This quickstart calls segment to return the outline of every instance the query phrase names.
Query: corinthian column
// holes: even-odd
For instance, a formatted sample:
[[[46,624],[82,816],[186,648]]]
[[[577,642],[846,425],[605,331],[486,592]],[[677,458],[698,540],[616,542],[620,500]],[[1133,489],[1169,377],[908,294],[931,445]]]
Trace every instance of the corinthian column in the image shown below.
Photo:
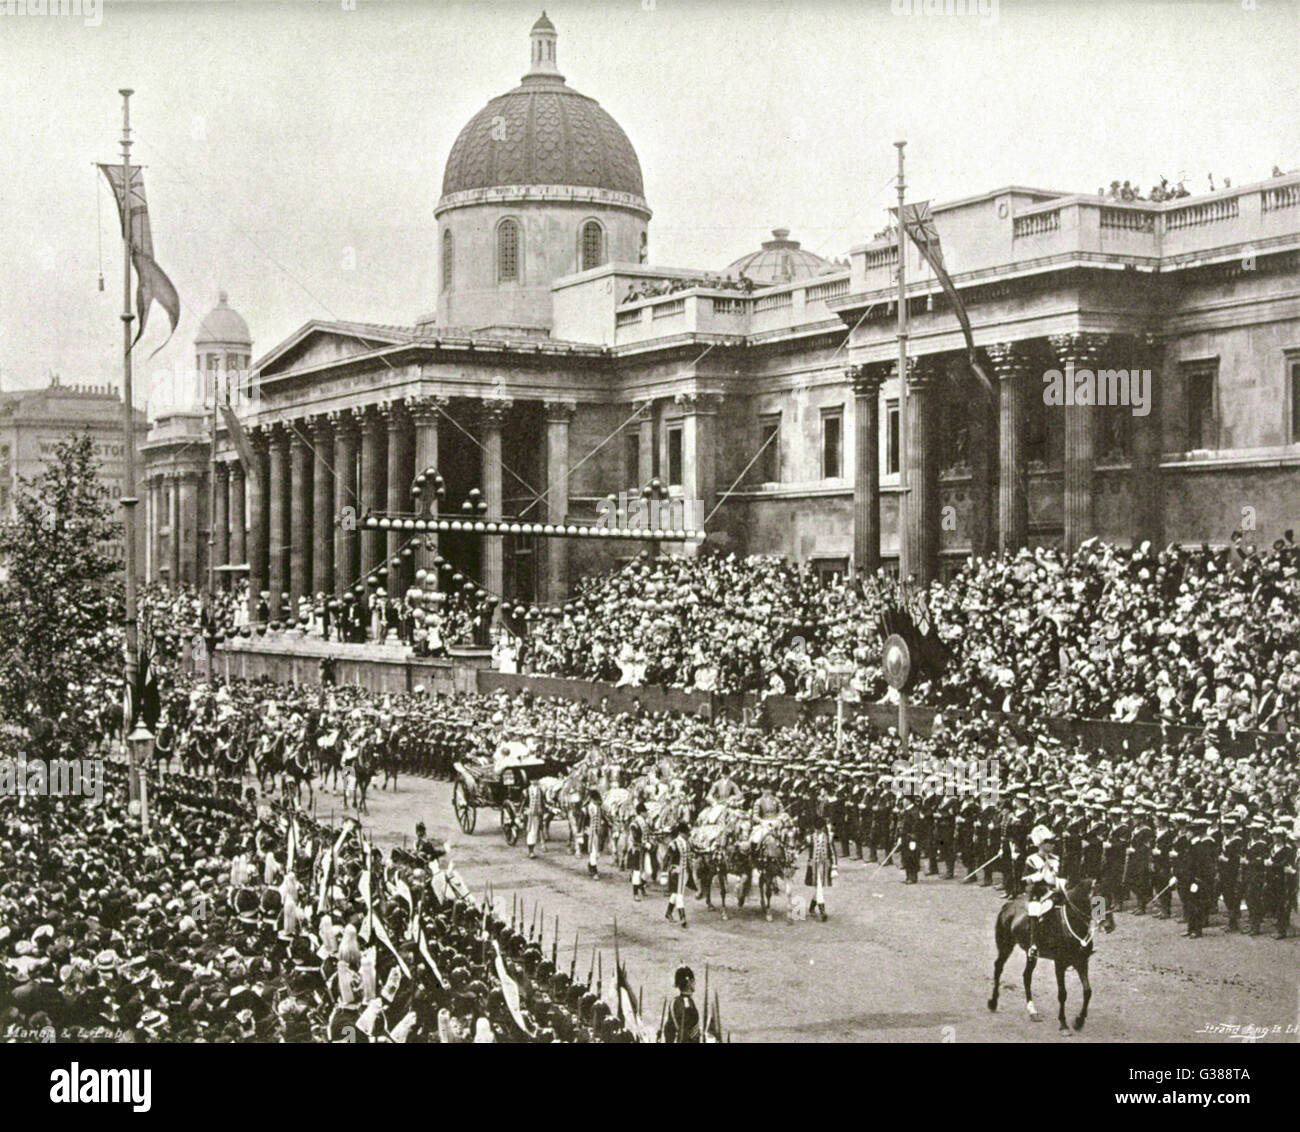
[[[439,458],[439,418],[448,406],[448,399],[440,396],[426,396],[413,399],[409,404],[415,432],[415,476],[430,468],[437,469]],[[416,568],[430,572],[425,588],[436,589],[438,585],[438,572],[434,565],[438,542],[437,532],[433,531],[417,542],[415,561]],[[431,485],[421,500],[421,507],[431,519],[438,516],[438,499]]]
[[[228,462],[218,462],[214,465],[215,481],[215,490],[213,496],[215,504],[215,513],[213,517],[214,547],[213,545],[214,566],[223,566],[229,563]],[[229,574],[223,573],[218,575],[218,589],[224,590],[229,588]]]
[[[269,614],[272,621],[284,620],[286,615],[283,604],[286,581],[287,517],[285,506],[289,471],[289,436],[282,425],[276,425],[272,433],[269,452],[268,507],[269,520],[268,531],[268,564]]]
[[[876,365],[862,365],[849,368],[847,375],[852,384],[855,398],[854,497],[854,528],[853,535],[855,576],[862,577],[874,574],[880,566],[880,522],[879,395],[884,375],[884,367]]]
[[[358,427],[358,417],[350,411],[337,411],[329,414],[334,436],[333,478],[335,530],[334,577],[334,593],[339,600],[357,581],[357,559],[360,506],[356,493],[356,470]]]
[[[300,598],[311,595],[311,559],[309,548],[312,532],[313,481],[312,476],[312,456],[305,419],[292,424],[291,456],[289,585],[290,606],[285,619],[294,621],[298,616]]]
[[[569,435],[570,423],[576,410],[576,403],[569,401],[547,401],[545,405],[546,426],[547,522],[558,524],[566,522],[569,506]],[[547,601],[553,604],[562,604],[568,596],[569,547],[567,538],[547,538],[546,583]]]
[[[312,441],[312,589],[329,597],[333,591],[333,549],[334,534],[332,520],[335,514],[332,481],[333,434],[328,418],[322,414],[310,419],[310,433]]]
[[[246,537],[245,471],[242,463],[237,460],[229,464],[228,491],[228,510],[230,530],[229,559],[232,565],[245,565],[248,560]]]
[[[503,398],[490,398],[482,401],[480,407],[480,420],[482,452],[481,470],[483,499],[487,507],[487,519],[502,519],[502,428],[513,401]],[[481,585],[494,597],[501,597],[504,581],[503,544],[501,536],[484,536],[482,540],[482,574]]]
[[[907,460],[909,497],[906,504],[905,555],[904,570],[913,575],[920,586],[928,586],[938,575],[939,521],[936,447],[932,433],[931,397],[935,382],[943,369],[938,357],[922,357],[914,360],[908,380]]]
[[[998,484],[998,550],[1004,554],[1014,554],[1027,543],[1027,503],[1026,476],[1023,449],[1023,435],[1025,383],[1031,368],[1029,360],[1017,343],[1005,342],[986,347],[986,352],[998,378],[999,469]]]
[[[1095,404],[1066,404],[1064,408],[1064,548],[1067,554],[1076,551],[1094,532],[1093,490],[1096,417]],[[1075,333],[1052,336],[1051,341],[1061,367],[1065,370],[1067,399],[1073,400],[1072,379],[1079,369],[1094,369],[1101,340],[1100,335]]]
[[[1142,335],[1136,343],[1139,367],[1150,371],[1148,413],[1134,419],[1133,446],[1131,469],[1132,528],[1135,543],[1148,539],[1157,550],[1164,543],[1163,492],[1161,476],[1161,458],[1163,449],[1161,384],[1164,371],[1164,343],[1158,335]]]
[[[399,402],[391,402],[382,409],[387,428],[387,509],[390,513],[411,511],[410,489],[413,477],[409,467],[411,461],[410,416],[405,406]],[[410,536],[400,531],[390,530],[387,534],[388,592],[396,597],[402,595],[410,583],[400,555],[403,544]]]
[[[250,435],[254,453],[254,466],[248,478],[249,544],[249,622],[256,623],[261,592],[268,589],[267,556],[267,503],[269,492],[267,461],[269,442],[269,432],[264,426],[252,429]]]
[[[385,505],[386,456],[385,449],[386,422],[378,412],[368,412],[361,416],[361,467],[360,474],[362,512],[381,511]],[[373,576],[380,563],[384,536],[380,531],[361,528],[361,572],[368,588],[378,584]]]

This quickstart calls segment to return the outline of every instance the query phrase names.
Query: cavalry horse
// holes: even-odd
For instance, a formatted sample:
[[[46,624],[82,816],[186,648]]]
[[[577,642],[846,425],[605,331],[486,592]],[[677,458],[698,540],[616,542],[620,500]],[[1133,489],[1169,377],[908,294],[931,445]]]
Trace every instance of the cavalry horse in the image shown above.
[[[757,872],[760,904],[768,921],[772,920],[772,897],[782,879],[788,882],[792,878],[797,858],[796,832],[792,822],[774,823],[759,833],[757,843],[749,841],[748,867],[744,868],[744,879],[737,904],[742,907],[752,885],[753,873]]]
[[[995,926],[997,953],[994,969],[992,994],[987,1004],[990,1011],[997,1010],[1000,978],[1005,964],[1017,946],[1025,950],[1027,957],[1023,978],[1028,1015],[1032,1021],[1042,1021],[1033,1002],[1032,979],[1038,958],[1054,960],[1058,997],[1058,1017],[1060,1030],[1069,1033],[1065,1010],[1067,995],[1065,974],[1071,967],[1079,974],[1082,990],[1082,1003],[1073,1028],[1080,1031],[1086,1020],[1091,991],[1088,974],[1089,960],[1094,948],[1093,898],[1094,880],[1084,880],[1067,884],[1064,891],[1053,894],[1053,907],[1040,917],[1037,933],[1038,957],[1029,956],[1030,930],[1026,896],[1020,895],[1006,902],[997,915]],[[1113,914],[1107,908],[1100,923],[1107,933],[1114,929]]]
[[[728,875],[747,875],[750,869],[749,838],[751,826],[748,818],[742,814],[712,813],[723,807],[713,807],[701,813],[702,822],[693,828],[690,836],[697,886],[696,898],[704,900],[707,906],[712,908],[712,881],[717,877],[721,899],[721,917],[725,920],[729,918],[726,904]]]
[[[372,745],[363,741],[358,747],[357,753],[350,765],[351,802],[359,813],[368,813],[366,802],[367,793],[376,769],[376,757]],[[345,807],[349,804],[348,795],[348,783],[345,779],[345,794],[344,803]]]
[[[314,806],[314,792],[313,787],[314,765],[310,739],[304,736],[294,743],[291,750],[281,766],[281,788],[282,800],[287,804],[291,799],[294,805],[301,807],[301,789],[305,783],[308,793],[308,808]]]

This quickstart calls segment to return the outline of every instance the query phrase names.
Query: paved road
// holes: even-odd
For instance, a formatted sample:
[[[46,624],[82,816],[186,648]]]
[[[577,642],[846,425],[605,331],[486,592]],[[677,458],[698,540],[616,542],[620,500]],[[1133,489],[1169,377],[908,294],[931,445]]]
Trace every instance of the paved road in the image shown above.
[[[605,864],[600,880],[587,879],[584,861],[565,851],[563,824],[557,825],[542,857],[529,861],[523,846],[506,846],[495,812],[481,810],[476,834],[465,836],[455,823],[449,783],[404,777],[397,791],[372,791],[366,824],[378,845],[391,846],[412,838],[416,820],[424,819],[431,835],[450,840],[455,865],[478,894],[491,883],[499,909],[519,894],[531,919],[535,901],[545,915],[547,952],[559,914],[562,963],[570,960],[575,932],[580,936],[579,969],[585,976],[595,944],[603,950],[607,976],[612,966],[615,916],[622,955],[634,984],[643,984],[646,1013],[657,1017],[678,963],[691,963],[702,987],[706,962],[720,997],[723,1023],[735,1041],[982,1042],[1017,1041],[1230,1041],[1225,1036],[1196,1032],[1218,1024],[1281,1027],[1266,1040],[1295,1042],[1300,1021],[1300,940],[1226,935],[1218,919],[1201,941],[1182,939],[1176,923],[1120,913],[1114,934],[1100,937],[1092,965],[1093,998],[1085,1030],[1068,1037],[1057,1032],[1054,975],[1042,964],[1035,980],[1036,1004],[1047,1020],[1034,1025],[1027,1020],[1021,984],[1022,954],[1007,963],[999,1013],[986,1010],[994,955],[992,925],[999,905],[992,889],[923,877],[918,886],[903,886],[899,869],[844,863],[828,901],[829,922],[768,922],[750,905],[727,919],[693,902],[686,931],[662,918],[666,901],[655,889],[644,903],[633,903],[627,878]],[[318,816],[339,812],[337,796],[317,794]],[[1072,1018],[1079,1000],[1078,981],[1070,975],[1067,1012]]]

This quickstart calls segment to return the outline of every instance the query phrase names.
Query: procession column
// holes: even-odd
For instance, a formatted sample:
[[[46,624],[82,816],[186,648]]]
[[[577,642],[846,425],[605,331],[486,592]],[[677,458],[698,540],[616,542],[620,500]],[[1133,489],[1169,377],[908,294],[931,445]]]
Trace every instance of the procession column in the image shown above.
[[[232,565],[242,565],[248,561],[245,537],[245,471],[242,463],[237,460],[229,464],[229,473],[227,482],[228,496],[227,511],[229,519],[229,560]]]
[[[292,422],[291,458],[290,531],[290,566],[289,575],[290,605],[286,620],[293,621],[299,619],[299,599],[306,595],[310,600],[312,589],[311,567],[313,561],[307,550],[313,532],[312,513],[314,502],[311,449],[303,420]]]
[[[1064,548],[1067,554],[1075,552],[1094,532],[1093,493],[1096,417],[1095,406],[1090,403],[1064,405],[1064,497],[1063,504]],[[1066,397],[1071,401],[1075,374],[1081,369],[1094,369],[1101,336],[1081,333],[1052,336],[1051,341],[1061,367],[1065,370]]]
[[[676,395],[675,402],[684,408],[682,439],[684,473],[682,525],[689,529],[700,529],[714,507],[716,487],[716,465],[715,424],[721,398],[715,394],[694,393]],[[688,554],[697,551],[699,544],[691,543],[684,549]],[[658,524],[676,527],[676,523],[669,520]]]
[[[359,525],[359,501],[356,495],[356,469],[359,414],[349,410],[330,412],[330,417],[334,438],[333,487],[334,513],[336,517],[334,552],[334,596],[340,600],[357,582],[357,548]]]
[[[283,599],[286,581],[285,573],[287,513],[285,505],[287,481],[289,470],[289,438],[283,426],[278,424],[273,427],[269,451],[268,522],[268,561],[269,617],[272,622],[284,620]]]
[[[545,407],[547,445],[546,454],[547,482],[547,501],[546,522],[553,524],[566,523],[569,506],[569,437],[570,423],[576,410],[576,403],[571,401],[547,401]],[[546,600],[553,604],[563,604],[567,597],[569,586],[569,546],[567,538],[551,538],[546,540]]]
[[[381,409],[387,425],[387,510],[391,513],[408,512],[411,508],[410,488],[413,476],[409,471],[411,442],[409,433],[410,415],[405,405],[400,402],[391,402]],[[410,536],[398,530],[387,531],[388,593],[396,598],[404,594],[410,583],[401,553],[404,544]]]
[[[332,574],[334,533],[332,524],[334,500],[331,479],[332,433],[328,418],[322,414],[310,418],[310,431],[313,449],[312,456],[312,588],[314,592],[324,594],[327,600],[333,592]]]
[[[416,476],[428,469],[437,469],[439,456],[438,439],[439,415],[447,408],[448,398],[435,396],[426,396],[413,399],[409,404],[414,425],[415,471]],[[416,539],[415,567],[429,572],[425,588],[431,590],[438,588],[438,572],[434,564],[438,546],[438,532],[431,529],[423,539]],[[420,500],[420,510],[433,520],[438,515],[438,501],[434,485],[429,484]]]
[[[1025,382],[1030,371],[1030,363],[1019,343],[1003,342],[986,347],[986,352],[998,378],[999,463],[998,468],[998,551],[1003,554],[1014,554],[1027,543],[1027,496],[1023,444]]]
[[[846,371],[853,386],[855,406],[854,493],[854,523],[853,536],[855,577],[862,578],[874,574],[880,566],[880,520],[879,397],[883,376],[880,366],[859,364]]]
[[[1161,381],[1164,370],[1164,345],[1158,335],[1141,335],[1136,342],[1139,368],[1149,370],[1150,378],[1147,389],[1150,400],[1146,415],[1136,417],[1134,422],[1131,470],[1132,527],[1136,544],[1148,539],[1156,549],[1164,543],[1163,494],[1161,475],[1161,458],[1163,449]]]
[[[386,428],[384,418],[377,412],[363,412],[361,425],[360,488],[362,513],[381,511],[384,507],[386,476],[384,442]],[[361,528],[361,557],[360,572],[368,588],[376,584],[373,573],[381,563],[383,532]]]
[[[181,583],[181,543],[179,518],[180,490],[180,478],[178,473],[172,472],[167,474],[167,487],[169,518],[169,560],[170,564],[169,585],[173,591],[178,590]]]
[[[248,475],[248,503],[249,621],[256,624],[261,594],[268,589],[267,559],[268,541],[267,505],[269,492],[269,477],[267,467],[269,432],[264,426],[253,429],[250,434],[254,455],[254,465]]]
[[[933,442],[931,401],[934,384],[942,367],[936,356],[914,358],[908,375],[907,420],[907,459],[909,496],[906,507],[907,523],[905,532],[907,568],[921,587],[928,586],[938,575],[938,499],[936,465],[937,452]]]
[[[213,517],[214,539],[213,554],[215,559],[213,567],[229,565],[228,463],[219,461],[214,465],[215,481],[214,501],[215,513]],[[217,589],[224,590],[229,588],[229,575],[223,572],[218,578]],[[214,568],[214,578],[218,576]]]
[[[486,519],[499,521],[502,517],[502,429],[507,414],[513,403],[507,398],[489,398],[480,402],[480,418],[482,453],[481,473],[483,499],[487,507]],[[503,556],[503,539],[499,536],[485,536],[482,540],[481,575],[480,585],[494,598],[501,598],[504,581]]]

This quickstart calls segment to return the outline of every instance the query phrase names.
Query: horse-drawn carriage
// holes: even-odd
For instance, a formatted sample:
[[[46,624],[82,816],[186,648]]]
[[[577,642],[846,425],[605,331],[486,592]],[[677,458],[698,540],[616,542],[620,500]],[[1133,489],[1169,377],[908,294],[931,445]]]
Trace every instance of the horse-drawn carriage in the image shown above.
[[[515,845],[527,821],[526,805],[528,785],[540,779],[554,777],[564,770],[560,764],[533,754],[523,744],[506,743],[493,759],[454,763],[456,775],[453,787],[452,804],[460,828],[468,835],[476,829],[478,808],[486,808],[499,810],[501,827],[508,845]],[[559,812],[544,799],[543,831]]]

